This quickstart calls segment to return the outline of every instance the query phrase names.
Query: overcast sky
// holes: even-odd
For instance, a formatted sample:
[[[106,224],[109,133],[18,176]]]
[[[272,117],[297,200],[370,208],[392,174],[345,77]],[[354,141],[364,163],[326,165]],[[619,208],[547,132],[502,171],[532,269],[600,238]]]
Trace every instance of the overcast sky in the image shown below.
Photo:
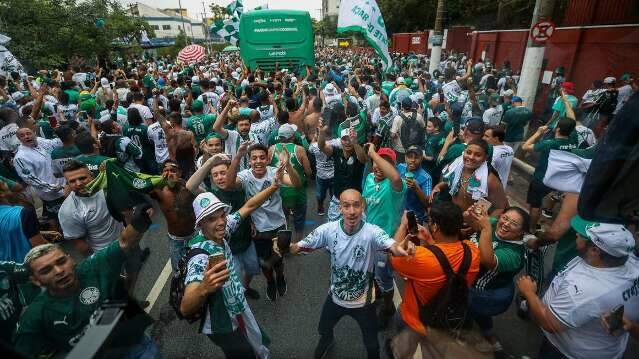
[[[267,4],[270,9],[288,9],[305,10],[309,12],[312,17],[319,18],[321,5],[322,0],[243,0],[245,10],[250,9]],[[209,5],[213,3],[223,6],[227,5],[233,0],[181,0],[182,7],[187,9],[189,17],[201,19],[203,10],[202,1],[206,6],[208,15],[210,16]],[[124,4],[136,3],[137,2],[157,8],[179,8],[178,0],[117,0]]]

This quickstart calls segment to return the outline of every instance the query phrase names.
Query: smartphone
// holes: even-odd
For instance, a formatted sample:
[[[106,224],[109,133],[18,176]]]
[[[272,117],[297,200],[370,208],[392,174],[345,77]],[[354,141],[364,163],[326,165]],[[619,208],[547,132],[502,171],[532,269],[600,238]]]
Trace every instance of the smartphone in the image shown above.
[[[209,269],[225,260],[225,257],[223,253],[219,253],[217,254],[211,255],[209,256],[209,260],[208,267]]]
[[[57,118],[55,115],[50,115],[52,116],[48,116],[48,121],[50,125],[52,128],[56,128],[58,123]]]
[[[487,212],[489,212],[488,211],[492,205],[492,203],[484,198],[480,198],[476,203],[478,205]]]
[[[279,248],[282,252],[288,251],[289,248],[291,243],[292,237],[292,231],[290,230],[279,230],[277,234],[277,244]]]
[[[625,305],[620,305],[618,306],[612,310],[608,323],[609,327],[609,333],[612,333],[611,334],[617,330],[621,329],[623,324],[624,306]]]
[[[408,230],[409,234],[416,235],[418,232],[418,226],[415,213],[411,210],[410,210],[406,213],[408,224]]]

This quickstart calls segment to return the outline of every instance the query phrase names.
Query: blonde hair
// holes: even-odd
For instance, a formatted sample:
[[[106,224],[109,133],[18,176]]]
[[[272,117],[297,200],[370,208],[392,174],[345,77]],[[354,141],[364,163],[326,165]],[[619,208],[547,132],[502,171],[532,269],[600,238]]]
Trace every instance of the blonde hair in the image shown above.
[[[31,263],[37,259],[43,256],[56,250],[60,250],[60,251],[64,252],[60,246],[56,244],[45,244],[34,247],[25,255],[24,262],[25,267],[31,272]]]

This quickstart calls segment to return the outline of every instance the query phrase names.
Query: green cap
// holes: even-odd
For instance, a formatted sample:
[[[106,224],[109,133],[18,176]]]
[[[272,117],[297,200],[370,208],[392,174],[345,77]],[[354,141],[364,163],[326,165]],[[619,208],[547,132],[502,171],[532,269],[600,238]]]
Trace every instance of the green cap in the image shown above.
[[[204,106],[204,104],[203,102],[199,100],[194,100],[191,106],[192,110],[196,111],[200,111],[203,110]]]
[[[577,215],[571,219],[571,227],[579,234],[585,239],[590,240],[592,239],[588,233],[588,229],[601,225],[597,222],[588,221]]]
[[[217,138],[222,139],[221,135],[220,134],[216,132],[213,132],[209,134],[206,137],[206,141],[207,141],[213,138]]]
[[[621,75],[620,80],[623,81],[629,81],[631,79],[631,75],[629,73],[625,73]]]

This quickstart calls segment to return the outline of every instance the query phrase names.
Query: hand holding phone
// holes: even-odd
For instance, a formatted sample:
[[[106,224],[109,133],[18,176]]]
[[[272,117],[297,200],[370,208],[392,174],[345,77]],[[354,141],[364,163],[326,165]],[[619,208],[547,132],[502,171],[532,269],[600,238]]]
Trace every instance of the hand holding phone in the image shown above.
[[[618,306],[612,310],[610,315],[608,318],[608,330],[610,334],[612,334],[623,327],[623,326],[624,305],[620,305]]]
[[[225,259],[225,257],[223,253],[220,253],[212,255],[209,256],[208,269],[210,269],[216,265],[224,261]]]

